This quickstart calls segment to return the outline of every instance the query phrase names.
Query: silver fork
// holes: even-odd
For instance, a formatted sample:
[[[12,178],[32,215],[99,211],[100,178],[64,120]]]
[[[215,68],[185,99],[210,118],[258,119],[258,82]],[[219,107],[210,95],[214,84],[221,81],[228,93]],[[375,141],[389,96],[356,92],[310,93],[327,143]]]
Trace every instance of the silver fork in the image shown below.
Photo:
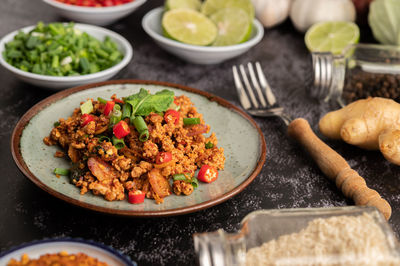
[[[248,71],[252,84],[251,85],[247,74],[243,65],[240,65],[239,68],[242,79],[240,77],[238,67],[234,66],[232,67],[234,80],[241,105],[250,115],[261,117],[265,117],[278,116],[284,121],[286,125],[289,125],[292,120],[289,115],[286,114],[283,107],[278,107],[276,99],[262,70],[260,63],[256,62],[255,64],[257,75],[256,74],[252,63],[248,63]]]
[[[237,66],[232,67],[234,80],[242,107],[250,114],[254,116],[265,117],[277,116],[281,118],[288,127],[288,135],[300,143],[310,154],[321,170],[331,181],[335,182],[337,186],[343,193],[347,197],[352,198],[356,205],[363,205],[374,206],[383,213],[387,220],[391,214],[391,208],[388,202],[380,197],[376,191],[368,188],[363,178],[347,164],[344,158],[318,138],[314,133],[309,124],[305,119],[300,118],[293,120],[285,113],[283,107],[278,107],[276,99],[262,71],[260,63],[256,62],[257,77],[252,63],[248,63],[248,72],[250,76],[251,84],[243,66],[239,65],[240,75]]]

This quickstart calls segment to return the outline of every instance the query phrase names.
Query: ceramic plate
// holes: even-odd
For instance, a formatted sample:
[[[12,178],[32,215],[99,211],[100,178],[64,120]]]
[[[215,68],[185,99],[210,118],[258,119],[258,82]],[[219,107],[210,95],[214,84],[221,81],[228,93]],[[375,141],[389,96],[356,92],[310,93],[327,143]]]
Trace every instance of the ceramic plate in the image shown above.
[[[196,211],[219,204],[242,191],[259,173],[265,161],[266,151],[266,146],[263,134],[255,122],[245,113],[225,100],[205,92],[179,85],[148,81],[121,80],[99,83],[73,88],[53,95],[40,102],[33,107],[20,119],[12,135],[12,153],[15,161],[20,170],[32,181],[41,188],[51,194],[70,203],[86,208],[107,213],[131,216],[163,216],[183,214]],[[138,92],[142,87],[154,93],[163,89],[173,90],[176,96],[184,94],[190,98],[197,108],[198,112],[202,113],[207,124],[211,125],[211,132],[215,132],[218,139],[218,146],[223,147],[226,158],[225,169],[219,173],[218,180],[210,184],[202,184],[189,196],[180,196],[172,195],[166,198],[163,204],[156,204],[154,200],[147,200],[142,204],[137,205],[129,204],[127,200],[108,202],[101,197],[88,193],[80,196],[79,189],[69,183],[68,177],[57,178],[53,173],[54,167],[69,168],[69,163],[67,159],[55,158],[54,154],[58,148],[57,146],[46,146],[42,141],[44,137],[49,135],[55,121],[61,118],[67,118],[80,103],[88,98],[95,98],[99,97],[108,98],[115,93],[119,97],[124,97]]]
[[[137,264],[124,255],[112,248],[96,242],[79,239],[63,238],[65,239],[48,239],[27,243],[0,254],[0,265],[6,265],[13,258],[20,261],[22,254],[27,254],[32,259],[36,259],[43,255],[48,253],[51,254],[58,253],[62,251],[66,251],[70,254],[75,254],[79,252],[83,252],[86,254],[110,265],[121,266],[136,266]]]

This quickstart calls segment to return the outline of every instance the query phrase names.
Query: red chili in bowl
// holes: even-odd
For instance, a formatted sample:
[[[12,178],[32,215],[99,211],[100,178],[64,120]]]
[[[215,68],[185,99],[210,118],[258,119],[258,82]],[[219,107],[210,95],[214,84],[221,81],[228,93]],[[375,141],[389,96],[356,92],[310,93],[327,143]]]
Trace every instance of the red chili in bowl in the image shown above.
[[[81,6],[88,7],[107,7],[125,4],[134,1],[132,0],[55,0],[57,1],[65,4]]]

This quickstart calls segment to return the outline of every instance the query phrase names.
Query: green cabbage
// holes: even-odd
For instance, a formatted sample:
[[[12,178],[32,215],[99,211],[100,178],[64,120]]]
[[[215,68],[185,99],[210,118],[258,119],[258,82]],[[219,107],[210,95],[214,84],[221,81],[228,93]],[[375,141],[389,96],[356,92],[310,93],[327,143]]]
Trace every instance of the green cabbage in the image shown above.
[[[370,4],[370,8],[368,20],[374,36],[376,40],[383,44],[400,45],[400,0],[375,0]]]

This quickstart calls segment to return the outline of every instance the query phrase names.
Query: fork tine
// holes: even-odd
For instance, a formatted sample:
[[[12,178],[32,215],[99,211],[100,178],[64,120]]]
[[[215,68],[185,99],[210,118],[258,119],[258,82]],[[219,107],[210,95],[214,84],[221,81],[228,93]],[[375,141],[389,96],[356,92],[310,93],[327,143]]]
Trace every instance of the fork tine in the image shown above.
[[[247,75],[243,66],[244,65],[240,65],[239,67],[240,69],[241,75],[242,73],[242,78],[244,82],[248,93],[250,97],[252,103],[255,109],[256,107],[256,110],[259,106],[258,102],[257,101],[253,92],[253,90],[249,82]]]
[[[249,72],[253,85],[254,89],[255,88],[258,95],[258,98],[261,104],[265,109],[267,106],[266,102],[261,90],[260,86],[258,82],[254,71],[253,64],[249,62],[248,65]]]
[[[248,109],[251,108],[251,104],[244,90],[244,88],[239,76],[239,74],[236,66],[233,66],[232,68],[234,79],[235,84],[237,91],[238,96],[242,106],[244,109]]]
[[[276,105],[276,99],[268,83],[262,70],[261,66],[259,62],[256,62],[256,67],[258,75],[261,85],[265,90],[266,96],[268,102],[272,107],[275,103]]]

